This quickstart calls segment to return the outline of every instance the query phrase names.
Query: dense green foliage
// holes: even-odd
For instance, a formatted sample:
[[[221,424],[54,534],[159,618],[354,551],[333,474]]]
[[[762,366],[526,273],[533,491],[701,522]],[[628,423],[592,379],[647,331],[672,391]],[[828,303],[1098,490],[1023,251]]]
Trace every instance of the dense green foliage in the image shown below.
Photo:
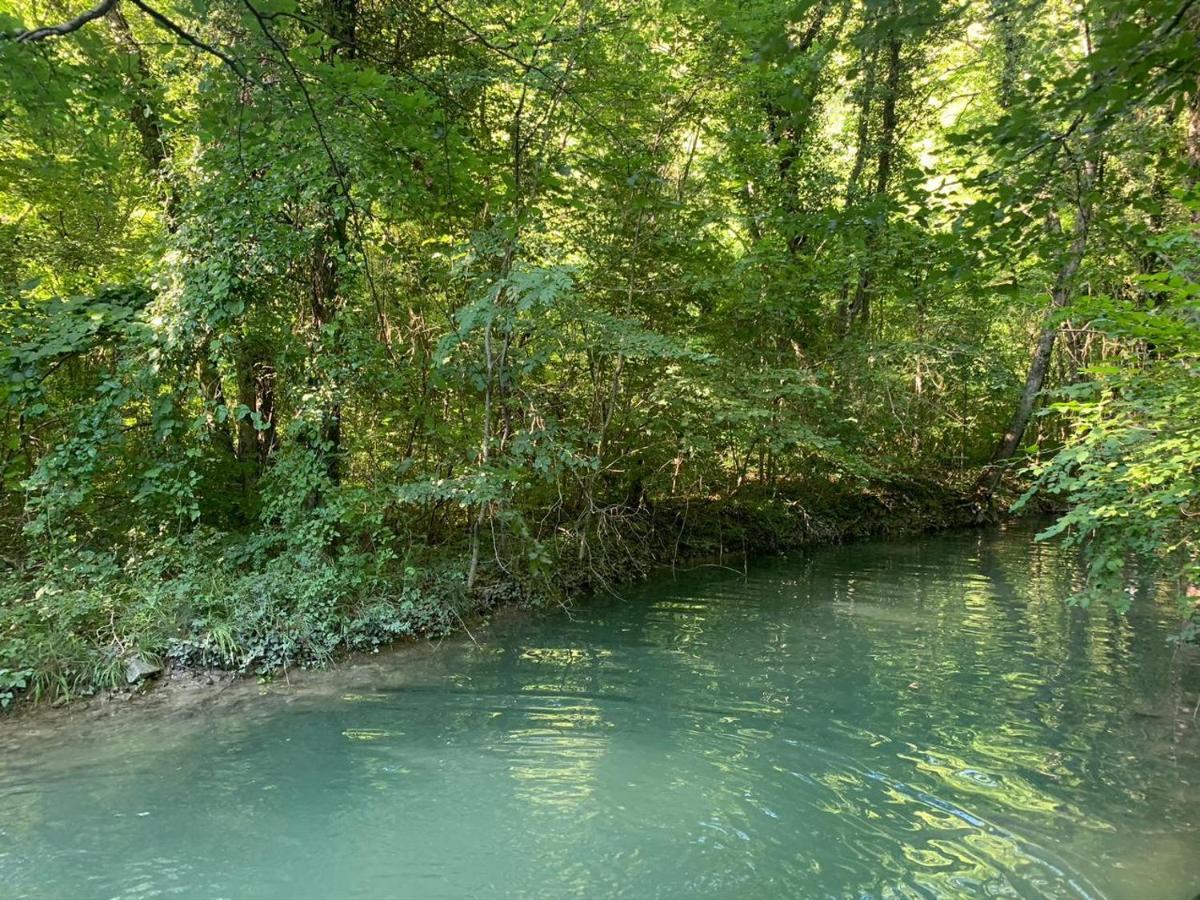
[[[1128,559],[1185,582],[1196,581],[1197,422],[1194,187],[1200,161],[1198,10],[1167,0],[945,4],[935,0],[763,0],[372,3],[368,0],[106,0],[90,11],[5,0],[0,12],[0,524],[0,664],[14,685],[63,694],[119,681],[134,656],[263,671],[454,626],[466,613],[505,599],[561,597],[688,551],[762,546],[753,536],[784,512],[811,533],[836,533],[902,499],[989,507],[1005,473],[1036,460],[1039,486],[1072,504],[1059,525],[1091,555],[1094,591],[1113,593]],[[699,538],[730,518],[742,522],[732,540]],[[1064,391],[1047,416],[1032,414],[1043,394]]]
[[[1200,375],[1200,289],[1193,266],[1179,266],[1176,272],[1160,271],[1137,279],[1146,301],[1141,307],[1099,297],[1083,306],[1099,336],[1137,351],[1104,355],[1088,369],[1086,378],[1062,388],[1051,410],[1072,424],[1064,444],[1052,458],[1036,467],[1038,478],[1028,495],[1049,491],[1069,499],[1069,509],[1044,535],[1048,537],[1064,534],[1068,543],[1083,546],[1089,564],[1089,582],[1080,600],[1109,599],[1124,611],[1132,601],[1130,568],[1147,584],[1167,575],[1169,590],[1178,592],[1187,637],[1195,637],[1197,623],[1191,615],[1200,579]],[[1192,253],[1194,238],[1162,242],[1164,254]]]

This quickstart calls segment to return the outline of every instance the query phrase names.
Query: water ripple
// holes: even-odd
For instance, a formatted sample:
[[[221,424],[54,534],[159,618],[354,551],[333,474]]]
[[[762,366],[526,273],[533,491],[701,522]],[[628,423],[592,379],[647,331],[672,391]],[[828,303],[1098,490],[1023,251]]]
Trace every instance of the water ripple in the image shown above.
[[[1200,745],[1190,714],[1200,694],[1196,654],[1171,654],[1169,610],[1146,606],[1127,619],[1064,607],[1075,561],[1017,531],[966,533],[907,543],[857,545],[752,566],[746,574],[709,569],[653,582],[622,601],[601,598],[564,616],[518,619],[429,653],[389,656],[320,677],[309,691],[278,686],[234,708],[214,704],[187,718],[139,720],[137,712],[52,736],[6,737],[0,765],[0,895],[13,898],[276,897],[713,897],[1192,897],[1200,884]]]

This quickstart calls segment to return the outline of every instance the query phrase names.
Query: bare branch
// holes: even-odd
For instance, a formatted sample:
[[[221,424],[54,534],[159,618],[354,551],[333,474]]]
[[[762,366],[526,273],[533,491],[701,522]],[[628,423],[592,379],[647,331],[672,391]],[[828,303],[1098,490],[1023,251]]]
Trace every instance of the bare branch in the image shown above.
[[[51,37],[58,37],[74,32],[93,20],[103,17],[115,7],[119,0],[101,0],[97,5],[69,21],[53,26],[48,26],[22,31],[11,35],[11,39],[19,43],[26,43],[39,41]]]
[[[207,43],[184,29],[161,13],[140,0],[129,0],[132,4],[145,13],[160,27],[176,36],[186,43],[221,60],[242,80],[249,80],[241,63],[220,49]]]
[[[129,0],[129,2],[150,17],[157,26],[173,34],[184,43],[219,59],[244,81],[250,80],[242,64],[223,50],[209,44],[141,0]],[[102,0],[95,7],[62,24],[21,31],[7,37],[19,43],[28,43],[69,34],[115,10],[119,0]]]

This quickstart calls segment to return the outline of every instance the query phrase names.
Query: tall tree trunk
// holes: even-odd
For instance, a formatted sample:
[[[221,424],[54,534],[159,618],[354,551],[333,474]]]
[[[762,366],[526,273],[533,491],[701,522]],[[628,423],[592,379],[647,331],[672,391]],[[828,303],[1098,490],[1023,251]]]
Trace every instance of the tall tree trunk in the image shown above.
[[[897,106],[902,70],[901,50],[903,46],[898,35],[893,32],[888,39],[887,52],[887,68],[881,114],[882,119],[874,194],[874,199],[878,209],[868,228],[865,243],[866,257],[859,269],[853,300],[846,309],[843,330],[847,332],[857,324],[869,325],[873,289],[872,272],[873,258],[886,223],[886,214],[896,146],[896,132],[898,124]]]
[[[847,180],[843,210],[847,216],[859,198],[859,188],[871,147],[870,137],[872,108],[875,96],[879,45],[873,37],[860,53],[863,72],[858,88],[858,111],[856,123],[856,145],[855,158]],[[848,277],[843,283],[837,309],[837,326],[842,332],[848,319],[850,296],[850,285]],[[866,6],[867,28],[874,24],[874,17],[870,12],[871,6]]]
[[[245,415],[237,421],[237,457],[247,477],[247,486],[262,473],[277,445],[274,404],[274,368],[265,349],[244,337],[235,364],[239,408],[244,407],[255,416]]]
[[[810,67],[798,83],[790,86],[794,97],[798,97],[791,112],[769,95],[764,102],[768,132],[771,142],[779,150],[778,169],[786,210],[791,221],[789,225],[796,230],[788,237],[788,253],[795,254],[806,244],[807,234],[797,225],[803,211],[795,176],[794,168],[815,115],[816,98],[820,88],[822,71]],[[797,44],[788,50],[793,56],[803,56],[811,51],[818,38],[829,11],[832,0],[820,0],[812,14],[808,25]],[[849,2],[842,2],[842,17],[835,25],[834,34],[841,31],[850,6]]]
[[[1032,416],[1037,398],[1043,388],[1059,329],[1054,319],[1070,302],[1073,282],[1084,258],[1093,212],[1091,193],[1096,167],[1094,161],[1086,160],[1082,166],[1072,239],[1051,290],[1051,301],[1044,324],[1032,357],[1026,380],[1013,415],[992,456],[991,463],[979,480],[977,491],[984,500],[990,500],[1003,474],[1003,464],[1013,457],[1019,446]],[[1062,227],[1056,213],[1051,213],[1050,227],[1053,232],[1062,235]]]
[[[117,46],[132,61],[132,70],[129,74],[130,118],[139,135],[141,154],[162,201],[164,225],[169,235],[177,233],[180,202],[180,192],[170,169],[172,149],[162,124],[161,107],[162,95],[147,64],[145,56],[119,6],[114,6],[105,16]],[[209,411],[207,427],[212,444],[227,458],[235,455],[233,436],[228,422],[219,421],[212,411],[226,405],[221,375],[211,355],[211,334],[203,339],[197,350],[199,388]]]
[[[1195,191],[1200,185],[1200,76],[1193,85],[1189,100],[1186,145],[1186,152],[1188,163],[1188,187]],[[1200,222],[1200,208],[1192,212],[1191,218],[1193,222]]]
[[[981,504],[990,505],[991,498],[1004,473],[1004,465],[1013,457],[1020,445],[1033,413],[1037,399],[1043,388],[1060,328],[1054,318],[1070,303],[1074,279],[1084,259],[1094,209],[1092,192],[1097,183],[1100,170],[1100,156],[1094,136],[1085,143],[1077,171],[1075,207],[1072,239],[1051,289],[1051,301],[1015,411],[993,454],[989,465],[981,474],[976,486],[976,494]],[[1080,19],[1081,50],[1085,61],[1093,51],[1090,26],[1085,17]],[[1063,230],[1056,211],[1051,211],[1047,224],[1054,235],[1063,235]],[[1093,83],[1098,75],[1093,72]]]
[[[130,102],[130,118],[139,134],[143,158],[162,198],[166,229],[173,234],[177,229],[177,215],[180,200],[178,190],[169,170],[170,150],[161,122],[159,108],[161,100],[143,53],[119,7],[115,6],[107,13],[107,22],[118,46],[132,61],[134,71],[129,74]]]
[[[342,302],[342,269],[339,261],[347,258],[350,244],[349,233],[352,199],[349,195],[349,183],[339,161],[331,156],[328,161],[335,184],[329,189],[325,204],[326,223],[319,235],[312,255],[310,308],[315,344],[331,333],[330,328],[339,313]],[[336,388],[326,385],[329,395],[321,408],[315,452],[323,464],[327,478],[334,486],[341,482],[342,409]],[[335,42],[326,55],[326,61],[355,59],[357,51],[358,0],[328,0],[326,8],[326,30]],[[312,503],[319,502],[319,497],[313,497]]]
[[[1022,69],[1021,56],[1026,42],[1015,20],[1019,10],[1019,3],[1015,0],[992,0],[992,14],[994,32],[1000,43],[1001,55],[1001,69],[998,94],[1000,106],[1007,110],[1012,108],[1018,99],[1018,86]]]
[[[856,156],[847,183],[844,206],[849,209],[857,199],[859,186],[870,150],[870,122],[873,103],[876,91],[876,79],[878,52],[878,45],[873,41],[869,48],[863,49],[863,74],[859,87],[859,107],[856,124]]]
[[[319,237],[313,253],[310,306],[314,345],[318,347],[322,338],[329,340],[331,328],[339,312],[341,303],[341,270],[339,259],[345,258],[349,243],[347,231],[347,215],[336,211],[335,197],[330,197],[330,221]],[[322,461],[326,475],[332,484],[340,484],[341,474],[340,457],[342,437],[341,422],[341,404],[335,387],[325,384],[322,388],[331,395],[322,404],[316,444],[313,450]],[[319,381],[328,381],[327,376],[318,372],[313,375]]]

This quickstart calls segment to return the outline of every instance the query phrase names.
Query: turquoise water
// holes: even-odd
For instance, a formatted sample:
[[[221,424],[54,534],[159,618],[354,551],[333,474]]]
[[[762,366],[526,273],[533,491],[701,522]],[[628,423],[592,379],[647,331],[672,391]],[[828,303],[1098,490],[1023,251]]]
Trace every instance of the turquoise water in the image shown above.
[[[664,897],[681,898],[1018,896],[1187,898],[1200,891],[1200,663],[1169,645],[1170,611],[1147,605],[1130,618],[1065,608],[1073,560],[1019,530],[960,533],[896,543],[859,544],[750,565],[747,574],[712,567],[657,579],[625,595],[542,616],[504,616],[467,638],[414,648],[285,683],[204,692],[197,704],[148,700],[106,713],[0,726],[0,898]]]

